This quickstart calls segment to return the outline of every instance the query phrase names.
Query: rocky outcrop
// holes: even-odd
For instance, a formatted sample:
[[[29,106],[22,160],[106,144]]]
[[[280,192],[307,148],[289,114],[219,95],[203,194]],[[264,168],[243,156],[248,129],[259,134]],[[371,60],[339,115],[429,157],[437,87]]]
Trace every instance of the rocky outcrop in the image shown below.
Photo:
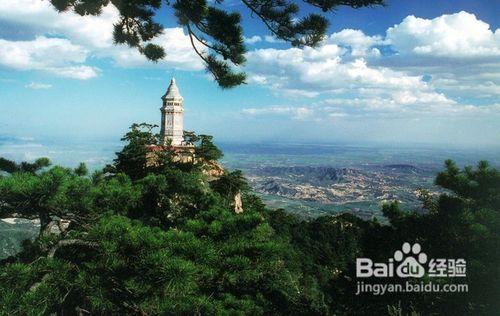
[[[208,181],[214,181],[218,179],[223,175],[225,171],[222,165],[215,161],[203,161],[203,174],[207,176]],[[243,206],[242,201],[241,192],[237,192],[233,198],[233,202],[230,204],[233,208],[234,212],[238,214],[243,212]]]
[[[233,207],[234,211],[234,212],[238,214],[243,212],[243,208],[241,194],[239,191],[234,197]]]
[[[209,181],[213,181],[218,179],[224,174],[224,170],[223,166],[219,163],[215,161],[203,161],[203,167],[202,171],[205,176],[207,176],[208,180]]]
[[[64,219],[58,218],[54,218],[47,226],[44,232],[46,234],[54,234],[59,235],[65,233],[69,227],[70,223],[71,225],[71,220]]]

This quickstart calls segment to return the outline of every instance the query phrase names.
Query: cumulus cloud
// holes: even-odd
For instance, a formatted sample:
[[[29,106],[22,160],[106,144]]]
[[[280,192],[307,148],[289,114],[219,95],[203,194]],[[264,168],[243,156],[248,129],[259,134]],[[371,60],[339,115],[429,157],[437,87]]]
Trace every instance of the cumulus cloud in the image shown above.
[[[346,29],[331,35],[318,48],[260,49],[248,52],[248,70],[250,74],[250,82],[267,87],[276,93],[294,98],[298,96],[314,98],[320,96],[329,100],[338,100],[336,107],[312,106],[316,114],[308,117],[345,117],[365,114],[393,116],[410,115],[490,115],[500,110],[494,101],[500,94],[500,52],[500,30],[492,31],[487,23],[479,20],[472,14],[464,12],[441,16],[434,19],[423,19],[409,16],[400,23],[388,29],[385,35],[368,36],[359,30]],[[493,101],[488,105],[474,106],[474,100],[486,98]],[[277,111],[258,111],[259,114],[274,115]]]
[[[199,57],[194,53],[188,37],[180,27],[165,29],[163,33],[153,40],[152,42],[165,48],[167,56],[156,64],[150,62],[135,49],[122,46],[116,46],[112,45],[104,51],[96,51],[101,56],[107,56],[112,57],[117,64],[122,67],[154,67],[173,68],[183,70],[200,70],[204,69],[203,65]],[[200,46],[202,52],[203,50]]]
[[[470,104],[461,104],[444,93],[436,89],[435,84],[431,84],[423,80],[423,76],[413,75],[386,67],[370,66],[366,59],[358,58],[344,61],[342,48],[332,44],[327,44],[318,48],[290,49],[262,49],[250,52],[248,58],[251,82],[267,87],[276,93],[294,99],[298,96],[311,98],[321,96],[329,101],[321,104],[311,105],[307,116],[301,117],[314,120],[320,119],[369,116],[399,117],[449,115],[489,115],[500,111],[498,106],[488,106],[476,107]],[[253,115],[287,115],[295,119],[297,108],[285,107],[273,107],[266,109],[247,109],[245,113]],[[483,89],[492,88],[488,86]]]
[[[375,60],[373,64],[399,69],[411,74],[429,74],[431,79],[429,81],[435,88],[455,98],[476,99],[488,99],[493,103],[500,95],[500,29],[492,30],[488,24],[480,20],[473,14],[462,11],[454,14],[444,15],[431,19],[424,19],[413,16],[407,16],[401,23],[387,29],[385,42],[396,54]]]
[[[453,14],[440,16],[433,19],[425,19],[416,17],[412,15],[407,17],[399,24],[388,29],[386,38],[388,43],[393,46],[396,50],[402,54],[409,54],[454,57],[491,56],[500,56],[500,30],[492,31],[487,23],[477,19],[475,15],[464,11]]]
[[[21,70],[44,70],[62,76],[78,79],[87,79],[95,77],[98,73],[95,68],[87,65],[89,55],[104,58],[111,58],[117,65],[127,67],[166,67],[187,70],[203,70],[203,65],[191,48],[188,38],[181,28],[168,28],[157,38],[153,42],[166,48],[167,57],[157,64],[153,64],[135,50],[124,45],[116,46],[113,42],[113,25],[119,18],[118,10],[112,5],[105,6],[100,16],[80,16],[71,12],[57,13],[48,1],[30,0],[0,1],[0,20],[31,27],[37,30],[41,34],[36,38],[29,41],[13,41],[1,40],[8,48],[0,48],[0,56],[2,65]],[[52,54],[37,53],[32,48],[44,44],[51,46]],[[60,53],[64,54],[60,62],[54,64],[54,59],[59,59]],[[44,35],[50,34],[51,38]]]
[[[0,39],[0,64],[9,67],[20,70],[41,70],[53,73],[59,76],[78,79],[89,79],[97,76],[97,68],[82,65],[78,65],[85,61],[89,52],[81,46],[72,44],[69,40],[58,38],[48,38],[41,35],[35,39],[30,41],[9,41]]]
[[[97,16],[80,16],[71,12],[58,13],[52,6],[49,1],[27,0],[6,0],[0,2],[0,19],[21,25],[25,25],[33,27],[42,32],[57,33],[65,35],[72,40],[80,44],[87,46],[104,48],[109,47],[112,42],[112,37],[113,23],[117,21],[119,16],[118,11],[114,6],[109,5],[104,8],[101,15]]]
[[[367,112],[371,115],[377,111],[387,115],[394,113],[415,113],[441,110],[443,106],[453,105],[457,103],[442,93],[436,91],[419,76],[409,75],[403,72],[384,67],[371,67],[363,57],[347,61],[343,60],[343,48],[333,44],[326,44],[318,48],[266,49],[255,50],[248,54],[248,67],[251,71],[250,81],[268,87],[276,93],[293,99],[297,97],[312,97],[322,96],[328,98],[336,97],[346,105],[354,104],[348,101],[353,98],[360,98],[366,101],[355,104],[357,108]],[[248,112],[246,114],[287,114],[293,117],[295,114],[291,108],[272,108],[268,110],[263,110]],[[337,118],[355,114],[355,112],[336,109],[332,112],[324,113],[320,111],[318,115],[310,115],[307,117],[333,117]]]
[[[378,48],[372,46],[384,44],[381,36],[369,36],[365,35],[362,31],[358,30],[350,29],[345,29],[341,31],[332,34],[327,41],[331,43],[336,44],[350,48],[350,55],[355,57],[370,56],[380,56],[380,52]]]
[[[500,30],[492,30],[488,24],[468,12],[459,12],[430,19],[409,16],[380,35],[367,35],[362,30],[346,29],[329,35],[319,47],[278,49],[272,48],[251,50],[247,55],[248,83],[270,88],[274,93],[291,98],[321,98],[345,100],[356,98],[367,101],[358,103],[357,107],[374,108],[385,111],[391,107],[395,111],[412,107],[425,111],[443,109],[460,108],[460,104],[474,104],[474,100],[481,99],[481,104],[494,104],[500,95]],[[31,27],[41,33],[31,40],[10,40],[0,39],[0,65],[20,70],[38,70],[69,78],[89,79],[99,75],[99,69],[89,65],[89,57],[110,58],[119,67],[160,67],[187,70],[203,70],[203,65],[192,49],[188,38],[181,28],[169,28],[153,41],[167,49],[167,57],[158,64],[150,63],[134,49],[113,45],[112,34],[113,24],[118,18],[118,10],[110,4],[104,8],[101,16],[80,16],[70,12],[58,14],[47,1],[31,0],[0,1],[0,20]],[[264,41],[270,44],[280,43],[274,37],[256,35],[245,39],[246,43],[251,44]],[[335,117],[341,117],[343,112],[336,112]],[[387,108],[382,107],[381,103],[387,104]]]
[[[329,44],[316,48],[293,48],[280,50],[276,49],[261,49],[253,51],[248,54],[248,67],[254,82],[258,82],[267,86],[278,92],[285,92],[289,90],[295,90],[314,91],[318,93],[328,92],[332,93],[345,91],[345,89],[352,90],[374,88],[385,89],[420,88],[427,89],[425,83],[417,76],[411,76],[383,67],[375,68],[369,67],[365,59],[360,58],[345,63],[341,57],[342,49],[336,45]]]

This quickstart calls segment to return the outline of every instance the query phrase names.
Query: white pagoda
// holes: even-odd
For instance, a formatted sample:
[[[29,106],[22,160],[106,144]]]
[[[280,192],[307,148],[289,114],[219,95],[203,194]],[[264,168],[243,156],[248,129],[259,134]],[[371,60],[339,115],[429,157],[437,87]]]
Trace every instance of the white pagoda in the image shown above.
[[[183,129],[183,98],[180,93],[175,81],[175,78],[172,78],[166,93],[162,97],[163,105],[160,109],[162,114],[161,121],[161,128],[160,132],[162,143],[163,145],[180,146],[184,146]]]

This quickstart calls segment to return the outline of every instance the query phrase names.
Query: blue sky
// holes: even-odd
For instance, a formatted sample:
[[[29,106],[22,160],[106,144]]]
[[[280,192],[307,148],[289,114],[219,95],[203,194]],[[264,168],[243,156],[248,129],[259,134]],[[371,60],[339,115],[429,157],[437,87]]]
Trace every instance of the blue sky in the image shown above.
[[[199,59],[195,56],[186,37],[166,9],[157,17],[166,27],[165,33],[155,41],[166,48],[168,58],[158,64],[149,63],[132,49],[113,46],[110,29],[116,18],[116,10],[109,6],[100,17],[80,17],[70,13],[58,14],[43,0],[0,0],[0,135],[41,140],[48,139],[99,140],[118,139],[133,122],[159,123],[161,97],[174,75],[185,99],[185,129],[214,135],[218,140],[245,142],[265,141],[355,143],[423,143],[465,145],[497,145],[500,133],[500,54],[499,5],[497,1],[388,1],[386,7],[357,10],[342,8],[330,16],[331,25],[324,43],[316,48],[297,49],[273,39],[259,20],[252,18],[237,0],[226,0],[224,6],[242,13],[249,52],[245,69],[249,76],[248,84],[229,90],[221,90],[204,71]]]

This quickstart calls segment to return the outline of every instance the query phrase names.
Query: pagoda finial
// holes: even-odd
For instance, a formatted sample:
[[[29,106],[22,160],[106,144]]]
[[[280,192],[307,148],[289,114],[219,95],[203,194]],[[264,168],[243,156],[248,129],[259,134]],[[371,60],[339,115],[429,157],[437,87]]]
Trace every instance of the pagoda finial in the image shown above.
[[[166,93],[165,94],[162,98],[163,99],[182,99],[179,89],[176,84],[175,78],[173,76],[171,80],[171,81]]]

